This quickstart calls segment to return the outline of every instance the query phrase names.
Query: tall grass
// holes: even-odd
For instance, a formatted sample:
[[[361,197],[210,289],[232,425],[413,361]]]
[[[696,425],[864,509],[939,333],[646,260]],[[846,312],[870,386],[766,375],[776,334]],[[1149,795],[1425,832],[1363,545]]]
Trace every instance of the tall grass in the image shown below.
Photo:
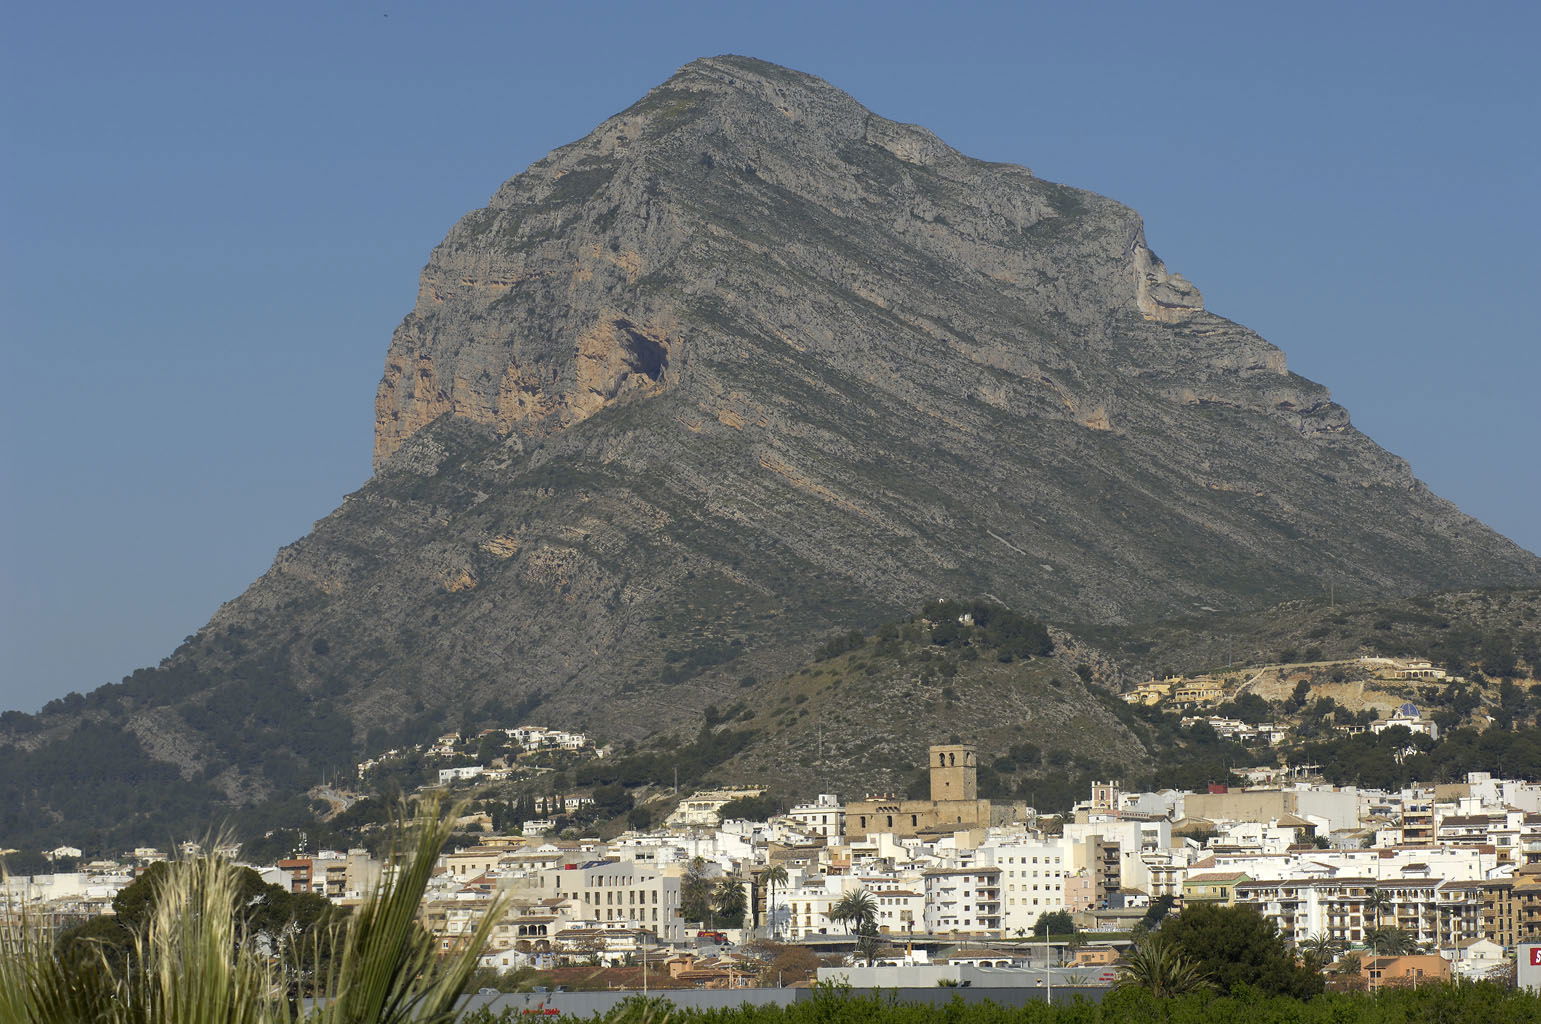
[[[122,966],[100,954],[59,958],[44,930],[23,914],[8,914],[0,936],[0,1024],[286,1024],[299,1019],[311,1024],[449,1024],[503,905],[496,900],[477,930],[449,955],[438,957],[434,938],[417,923],[418,909],[436,860],[460,810],[429,798],[401,811],[385,872],[361,907],[312,941],[333,951],[318,977],[304,978],[269,937],[246,934],[237,913],[241,870],[227,860],[208,855],[174,862],[160,886],[148,927],[135,938],[134,955]]]

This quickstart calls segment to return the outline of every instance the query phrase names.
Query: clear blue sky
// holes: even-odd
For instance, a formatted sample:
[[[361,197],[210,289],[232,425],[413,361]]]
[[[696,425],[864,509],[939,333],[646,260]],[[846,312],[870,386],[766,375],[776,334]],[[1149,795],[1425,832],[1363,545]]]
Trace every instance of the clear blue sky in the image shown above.
[[[923,124],[972,156],[1027,164],[1041,176],[1106,193],[1142,211],[1153,248],[1203,289],[1209,305],[1284,347],[1293,369],[1329,385],[1361,426],[1444,496],[1534,550],[1541,547],[1541,355],[1536,324],[1541,103],[1536,74],[1541,18],[1535,3],[1158,3],[931,5],[893,1],[867,4],[203,3],[28,3],[9,9],[3,46],[4,419],[0,706],[30,709],[71,689],[86,690],[160,659],[368,476],[373,395],[391,330],[413,303],[418,269],[453,221],[550,148],[578,137],[696,56],[748,53],[824,76],[885,116]]]

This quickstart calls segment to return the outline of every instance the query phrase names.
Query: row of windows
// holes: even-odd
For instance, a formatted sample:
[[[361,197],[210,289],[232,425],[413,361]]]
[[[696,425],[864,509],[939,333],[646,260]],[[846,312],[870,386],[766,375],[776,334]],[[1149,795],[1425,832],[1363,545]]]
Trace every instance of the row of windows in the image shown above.
[[[886,826],[890,828],[894,827],[894,815],[890,814],[885,815]],[[911,827],[918,827],[918,814],[909,815]],[[863,830],[867,828],[867,816],[863,814],[860,818],[860,826]]]
[[[620,910],[612,909],[607,909],[605,920],[613,921],[616,920],[628,920],[627,908],[621,908]],[[654,908],[650,908],[651,914],[650,920],[654,922],[658,922],[658,911],[655,906]],[[644,920],[649,919],[645,911],[639,919]]]
[[[660,900],[660,890],[627,890],[623,892],[608,890],[604,892],[603,905],[619,905],[658,904]],[[555,894],[558,899],[581,899],[585,904],[601,905],[600,893],[588,891],[564,893],[558,890]],[[665,903],[672,903],[673,899],[665,899]]]
[[[623,903],[627,905],[645,904],[650,902],[656,905],[659,901],[659,890],[627,890],[626,892],[604,891],[604,905],[618,905]],[[586,891],[582,893],[583,903],[599,904],[599,893]],[[624,895],[626,899],[620,899]]]

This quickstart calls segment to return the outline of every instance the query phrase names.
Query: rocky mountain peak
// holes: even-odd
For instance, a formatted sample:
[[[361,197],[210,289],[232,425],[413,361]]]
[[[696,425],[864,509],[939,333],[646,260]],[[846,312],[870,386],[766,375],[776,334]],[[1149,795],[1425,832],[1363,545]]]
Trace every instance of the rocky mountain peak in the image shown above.
[[[1026,364],[1044,356],[1042,316],[1049,309],[1092,343],[1106,344],[1109,313],[1122,312],[1172,324],[1203,309],[1197,289],[1165,268],[1146,245],[1139,216],[1109,199],[1035,179],[1028,169],[967,159],[925,129],[884,119],[818,78],[748,58],[726,55],[694,61],[621,113],[504,184],[487,207],[464,217],[430,259],[415,308],[395,334],[377,399],[376,462],[379,466],[410,435],[444,414],[487,425],[503,433],[543,433],[571,425],[614,403],[689,385],[687,366],[713,363],[721,352],[688,324],[732,286],[730,278],[755,264],[785,289],[809,280],[836,287],[988,365]],[[1008,343],[978,345],[930,318],[896,271],[923,264],[937,284],[988,290],[1020,332]],[[1100,423],[1107,418],[1108,396],[1056,381],[1069,411]],[[1283,374],[1283,358],[1259,338],[1238,334],[1231,343],[1248,351],[1243,361]],[[842,331],[835,357],[850,361],[880,338]],[[781,328],[757,323],[752,335]]]

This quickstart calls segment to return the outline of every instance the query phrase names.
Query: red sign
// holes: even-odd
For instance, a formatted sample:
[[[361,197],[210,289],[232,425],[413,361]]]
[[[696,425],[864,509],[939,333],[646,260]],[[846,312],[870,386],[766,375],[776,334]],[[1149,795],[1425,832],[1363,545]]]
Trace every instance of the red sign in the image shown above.
[[[1541,946],[1534,946],[1529,949],[1530,955],[1530,965],[1535,966],[1541,966]]]

